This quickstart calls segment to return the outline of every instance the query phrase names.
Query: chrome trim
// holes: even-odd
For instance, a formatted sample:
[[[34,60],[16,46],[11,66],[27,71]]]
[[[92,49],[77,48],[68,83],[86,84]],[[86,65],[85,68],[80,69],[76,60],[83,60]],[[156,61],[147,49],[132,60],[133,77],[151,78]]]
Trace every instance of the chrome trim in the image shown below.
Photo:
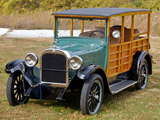
[[[71,55],[65,50],[52,48],[49,48],[47,49],[43,51],[42,50],[41,56],[45,53],[54,53],[52,52],[46,52],[49,51],[58,51],[64,53],[67,57],[69,60],[71,57]]]
[[[25,58],[25,62],[27,66],[31,67],[35,66],[38,62],[38,56],[36,54],[32,53],[27,53],[29,54],[26,54]],[[33,55],[35,57],[36,61],[34,65],[29,65],[26,61],[26,57],[29,55]]]
[[[59,87],[67,87],[69,83],[69,62],[71,57],[69,53],[67,51],[60,49],[59,49],[50,48],[45,50],[41,53],[40,60],[40,68],[42,68],[42,59],[43,55],[47,53],[56,54],[64,55],[66,59],[66,84],[61,83],[49,82],[43,82],[42,79],[42,69],[40,69],[40,80],[43,85],[43,83],[47,84],[51,84],[52,86]]]
[[[75,55],[71,57],[69,63],[71,69],[76,70],[77,70],[81,68],[83,63],[83,59],[80,57]],[[73,58],[76,57],[80,60],[81,64],[81,66],[77,69],[73,68],[70,64],[71,59]]]
[[[39,84],[55,84],[59,85],[57,84],[65,85],[67,84],[60,83],[48,82],[43,82],[43,81]]]
[[[43,82],[43,81],[39,84],[47,84],[51,86],[58,87],[67,87],[66,84],[60,83],[48,82]]]
[[[59,42],[58,39],[55,39],[53,43],[53,44],[55,48],[58,42]]]

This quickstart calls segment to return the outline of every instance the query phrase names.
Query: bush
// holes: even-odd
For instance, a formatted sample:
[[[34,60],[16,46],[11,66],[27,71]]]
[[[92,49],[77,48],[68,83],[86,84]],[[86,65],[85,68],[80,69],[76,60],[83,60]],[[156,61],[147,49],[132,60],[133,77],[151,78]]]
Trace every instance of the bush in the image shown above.
[[[2,12],[6,14],[15,13],[23,13],[29,11],[34,10],[38,8],[39,8],[39,3],[40,5],[41,0],[2,0],[0,4],[1,10]]]

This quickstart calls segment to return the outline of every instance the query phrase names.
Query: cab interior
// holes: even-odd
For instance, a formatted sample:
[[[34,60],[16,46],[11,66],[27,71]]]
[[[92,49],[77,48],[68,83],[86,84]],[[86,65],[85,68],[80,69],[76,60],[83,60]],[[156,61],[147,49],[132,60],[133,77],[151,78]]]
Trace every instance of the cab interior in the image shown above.
[[[105,27],[95,27],[93,30],[85,32],[80,33],[79,36],[82,37],[94,37],[98,38],[105,39],[105,34],[104,36],[105,31]],[[120,31],[121,34],[121,27],[120,25],[116,25],[111,27],[110,28],[110,32],[109,36],[110,40],[110,45],[117,44],[121,42],[121,37],[117,38],[114,38],[112,34],[112,32],[116,30]],[[131,28],[128,28],[124,27],[124,35],[125,33],[124,38],[124,42],[126,42],[130,41],[131,33]],[[136,34],[140,33],[138,29],[134,29],[134,34]],[[134,40],[139,39],[139,36],[135,36],[134,39]],[[93,31],[93,35],[92,33]],[[103,32],[100,32],[101,31]]]

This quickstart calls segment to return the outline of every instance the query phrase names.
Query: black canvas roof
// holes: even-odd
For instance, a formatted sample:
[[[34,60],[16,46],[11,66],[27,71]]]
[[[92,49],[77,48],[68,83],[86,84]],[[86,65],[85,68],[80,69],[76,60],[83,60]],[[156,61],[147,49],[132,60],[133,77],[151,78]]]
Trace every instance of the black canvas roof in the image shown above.
[[[109,17],[115,15],[126,13],[133,12],[147,12],[152,10],[143,9],[139,9],[127,8],[82,8],[80,9],[73,9],[59,12],[53,13],[51,14],[54,15],[75,15],[90,16],[96,16]]]

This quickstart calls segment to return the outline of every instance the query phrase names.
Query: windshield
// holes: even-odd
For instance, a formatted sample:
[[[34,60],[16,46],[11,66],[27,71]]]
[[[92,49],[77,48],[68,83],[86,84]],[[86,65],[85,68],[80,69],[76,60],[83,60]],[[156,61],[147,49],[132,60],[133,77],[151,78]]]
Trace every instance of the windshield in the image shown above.
[[[106,34],[105,30],[106,20],[95,19],[87,18],[89,19],[75,18],[74,19],[68,18],[57,18],[56,27],[57,32],[56,33],[56,37],[87,37],[94,38],[105,39]]]

